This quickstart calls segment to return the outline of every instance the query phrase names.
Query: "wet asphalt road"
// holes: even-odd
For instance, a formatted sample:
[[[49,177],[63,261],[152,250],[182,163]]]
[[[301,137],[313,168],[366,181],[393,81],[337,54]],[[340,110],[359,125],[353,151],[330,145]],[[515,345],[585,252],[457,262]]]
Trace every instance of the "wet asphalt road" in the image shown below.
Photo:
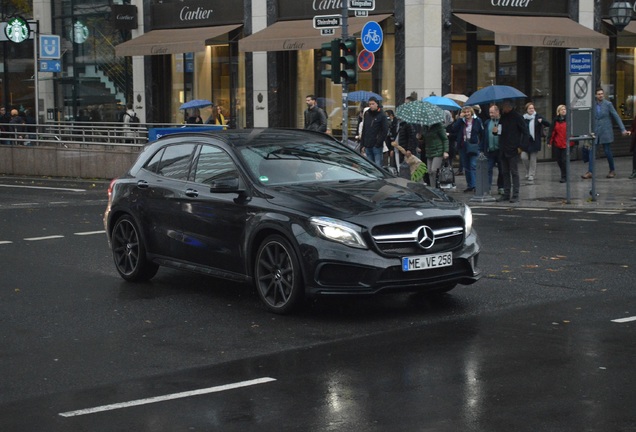
[[[151,284],[133,288],[119,279],[112,267],[100,220],[105,203],[101,184],[82,192],[0,189],[0,325],[2,329],[0,431],[167,431],[194,430],[405,431],[509,430],[636,431],[635,321],[611,321],[636,316],[633,259],[636,214],[630,211],[585,211],[575,213],[544,209],[475,208],[475,219],[485,248],[480,260],[486,278],[471,287],[461,287],[437,300],[405,295],[314,302],[297,315],[285,318],[266,313],[251,290],[200,276],[162,270]]]

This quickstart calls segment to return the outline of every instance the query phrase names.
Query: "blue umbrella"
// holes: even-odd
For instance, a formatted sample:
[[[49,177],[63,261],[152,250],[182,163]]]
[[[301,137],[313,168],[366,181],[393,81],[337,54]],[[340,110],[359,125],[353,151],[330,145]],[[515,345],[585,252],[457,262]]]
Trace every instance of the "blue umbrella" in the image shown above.
[[[451,99],[445,97],[439,96],[430,96],[422,99],[423,102],[428,102],[441,108],[446,110],[453,111],[460,110],[461,106]]]
[[[201,108],[213,105],[212,101],[207,100],[195,99],[182,104],[179,108],[181,110],[188,109]]]
[[[490,85],[475,92],[469,97],[465,104],[466,105],[478,105],[501,101],[507,99],[518,99],[527,97],[526,95],[513,87],[502,85]]]
[[[383,98],[378,94],[370,91],[360,90],[359,91],[355,91],[348,93],[347,100],[357,102],[364,101],[368,101],[370,97],[374,97],[380,101],[382,101]]]

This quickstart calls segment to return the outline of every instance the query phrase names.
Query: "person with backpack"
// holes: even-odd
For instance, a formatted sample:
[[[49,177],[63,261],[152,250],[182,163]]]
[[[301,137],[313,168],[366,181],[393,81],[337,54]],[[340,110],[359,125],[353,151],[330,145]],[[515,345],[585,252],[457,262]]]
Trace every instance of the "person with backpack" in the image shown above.
[[[127,105],[127,109],[123,116],[124,130],[125,128],[124,134],[126,143],[133,143],[135,139],[136,135],[136,130],[133,129],[140,123],[139,119],[133,109],[133,105],[130,101]]]

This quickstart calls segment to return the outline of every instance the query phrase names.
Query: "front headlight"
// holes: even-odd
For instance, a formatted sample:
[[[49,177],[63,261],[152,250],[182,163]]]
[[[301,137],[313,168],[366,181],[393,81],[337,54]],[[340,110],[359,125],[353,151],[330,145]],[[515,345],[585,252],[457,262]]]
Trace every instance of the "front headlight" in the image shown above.
[[[315,227],[320,236],[328,240],[338,242],[348,246],[356,248],[367,249],[367,247],[361,235],[360,228],[357,226],[340,220],[324,217],[312,217],[310,220],[311,224]]]
[[[473,221],[472,211],[468,205],[464,205],[464,226],[465,232],[467,237],[471,234]]]

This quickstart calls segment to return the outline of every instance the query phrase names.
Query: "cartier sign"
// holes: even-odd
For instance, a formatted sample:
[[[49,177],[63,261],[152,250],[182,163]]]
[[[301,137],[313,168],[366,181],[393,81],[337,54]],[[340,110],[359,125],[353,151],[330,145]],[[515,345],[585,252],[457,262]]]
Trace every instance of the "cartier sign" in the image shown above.
[[[202,27],[236,24],[242,23],[244,18],[244,13],[243,2],[236,2],[225,0],[183,0],[172,2],[156,3],[151,6],[153,29],[183,28]]]
[[[453,13],[462,12],[489,14],[514,15],[532,15],[555,16],[568,16],[568,0],[452,0],[451,5]]]
[[[133,5],[111,5],[111,21],[114,27],[119,30],[132,30],[138,28],[138,18],[137,7]]]

